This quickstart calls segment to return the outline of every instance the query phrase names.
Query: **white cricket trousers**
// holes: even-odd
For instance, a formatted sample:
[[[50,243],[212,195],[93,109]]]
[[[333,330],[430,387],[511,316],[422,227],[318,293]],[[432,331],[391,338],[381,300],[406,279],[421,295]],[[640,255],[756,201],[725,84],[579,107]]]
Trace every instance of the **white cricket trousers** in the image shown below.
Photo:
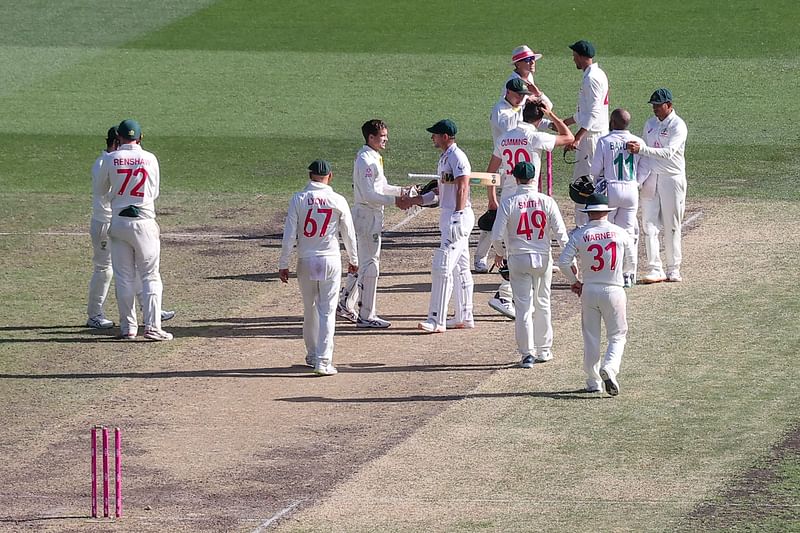
[[[297,270],[297,275],[304,306],[303,337],[309,359],[321,361],[325,364],[331,364],[333,354],[337,299],[341,284],[341,257],[337,255],[298,259]]]
[[[625,274],[633,274],[637,273],[639,228],[637,217],[639,198],[638,183],[634,181],[608,180],[607,193],[609,201],[609,207],[617,208],[609,214],[608,220],[626,230],[631,236],[633,240],[635,252],[633,256],[632,268],[630,272],[625,272]]]
[[[587,131],[576,149],[576,162],[573,168],[573,180],[583,176],[589,176],[592,161],[593,161],[597,143],[599,139],[608,133],[608,131],[600,132]],[[589,222],[588,214],[577,210],[586,206],[575,203],[574,213],[576,228],[584,225]]]
[[[469,235],[451,242],[449,236],[449,226],[453,209],[442,209],[440,215],[440,226],[441,242],[440,246],[434,253],[432,264],[432,275],[431,296],[428,314],[428,320],[435,322],[438,326],[446,327],[447,311],[451,293],[455,293],[455,308],[454,312],[456,322],[461,322],[473,320],[473,293],[474,283],[470,267],[469,244]],[[476,222],[472,209],[468,207],[463,210],[463,224],[470,232]]]
[[[108,231],[111,224],[92,219],[90,225],[90,235],[93,247],[93,272],[89,284],[87,314],[89,318],[103,314],[103,307],[113,277],[111,251],[109,244]]]
[[[654,195],[643,194],[641,199],[646,253],[649,270],[663,270],[659,244],[659,229],[663,226],[666,267],[667,272],[679,270],[682,261],[681,240],[682,223],[684,215],[687,183],[685,175],[653,174],[647,180],[655,180]]]
[[[551,313],[552,258],[550,254],[527,253],[508,256],[508,262],[511,287],[513,291],[516,314],[515,323],[515,335],[519,352],[523,356],[540,354],[551,351],[553,340]]]
[[[161,329],[161,303],[163,287],[159,270],[160,262],[160,229],[155,219],[130,218],[114,216],[108,232],[110,238],[113,269],[115,277],[115,289],[120,317],[121,334],[136,334],[138,329],[135,307],[135,301],[138,287],[137,276],[142,283],[141,302],[145,329]]]
[[[357,242],[359,267],[358,274],[348,274],[340,298],[340,303],[348,309],[356,311],[362,320],[371,320],[377,317],[376,305],[377,283],[380,271],[381,233],[383,229],[384,216],[382,209],[376,209],[363,205],[357,204],[352,207],[352,213]]]
[[[625,290],[620,286],[591,283],[583,285],[581,298],[582,308],[582,331],[584,342],[584,370],[587,376],[587,387],[591,389],[602,389],[602,382],[599,372],[600,368],[607,368],[616,376],[619,372],[628,329],[626,317],[626,297]],[[601,336],[601,322],[605,322],[608,344],[604,357],[600,352]]]

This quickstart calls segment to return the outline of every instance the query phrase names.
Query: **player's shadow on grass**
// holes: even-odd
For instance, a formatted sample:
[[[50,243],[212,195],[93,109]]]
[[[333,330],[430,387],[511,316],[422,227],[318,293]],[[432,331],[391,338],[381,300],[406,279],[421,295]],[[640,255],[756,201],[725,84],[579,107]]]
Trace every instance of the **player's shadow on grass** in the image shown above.
[[[589,393],[582,389],[578,390],[554,391],[483,393],[453,394],[445,395],[421,395],[378,397],[336,398],[317,396],[279,398],[275,400],[296,403],[338,403],[347,404],[370,403],[402,403],[425,402],[446,402],[470,399],[518,398],[547,398],[561,400],[582,400],[601,399],[605,397],[594,393]]]

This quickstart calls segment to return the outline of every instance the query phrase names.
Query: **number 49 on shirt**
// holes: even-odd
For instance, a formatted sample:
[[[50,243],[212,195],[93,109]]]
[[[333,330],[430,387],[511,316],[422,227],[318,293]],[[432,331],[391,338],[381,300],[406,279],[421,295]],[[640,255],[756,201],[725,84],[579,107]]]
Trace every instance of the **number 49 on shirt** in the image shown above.
[[[541,240],[544,236],[546,224],[546,212],[539,210],[534,210],[529,213],[524,211],[521,212],[516,231],[517,235],[525,235],[526,240],[532,240],[532,236],[535,230],[539,230],[536,239]]]

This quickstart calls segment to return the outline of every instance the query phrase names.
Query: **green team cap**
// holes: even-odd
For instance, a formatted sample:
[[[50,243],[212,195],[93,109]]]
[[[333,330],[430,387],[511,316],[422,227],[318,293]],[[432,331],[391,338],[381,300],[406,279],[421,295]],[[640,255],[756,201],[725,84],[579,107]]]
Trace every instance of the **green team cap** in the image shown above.
[[[673,98],[672,94],[670,90],[666,88],[659,88],[652,94],[648,103],[653,104],[661,104],[670,102],[671,104]]]
[[[580,40],[570,45],[569,44],[569,48],[580,55],[585,57],[592,58],[595,56],[595,49],[593,45],[588,41],[584,40]]]
[[[141,137],[141,127],[138,122],[132,119],[127,119],[122,121],[118,127],[118,133],[121,138],[127,140],[139,140]]]
[[[332,172],[332,168],[330,163],[325,160],[319,159],[314,161],[309,165],[308,169],[310,172],[312,174],[320,176],[326,176]]]
[[[518,162],[515,166],[512,172],[513,176],[521,180],[530,180],[535,178],[535,167],[532,163],[528,162]]]
[[[531,94],[527,87],[527,86],[521,78],[515,78],[508,81],[506,85],[506,89],[522,95],[529,95]]]
[[[457,126],[452,120],[448,119],[444,119],[439,121],[432,126],[425,130],[429,132],[435,134],[446,134],[452,137],[456,135],[457,131]]]

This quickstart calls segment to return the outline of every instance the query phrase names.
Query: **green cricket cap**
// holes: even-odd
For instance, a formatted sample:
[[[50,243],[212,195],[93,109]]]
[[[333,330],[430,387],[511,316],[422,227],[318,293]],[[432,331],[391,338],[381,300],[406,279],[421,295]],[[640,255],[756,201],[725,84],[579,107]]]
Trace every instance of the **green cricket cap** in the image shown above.
[[[138,122],[132,119],[126,119],[121,122],[117,128],[118,130],[118,135],[125,140],[140,140],[142,132],[141,127]]]
[[[311,174],[321,176],[326,176],[332,172],[332,167],[329,161],[321,159],[319,159],[314,161],[307,167]]]
[[[536,173],[535,167],[532,163],[528,162],[519,162],[514,166],[512,173],[514,177],[523,180],[530,180],[534,178]]]
[[[672,94],[670,90],[666,88],[659,88],[652,94],[648,103],[653,104],[661,104],[670,102],[671,104],[673,98]]]
[[[448,119],[444,119],[439,121],[432,126],[425,129],[429,132],[435,134],[447,134],[452,137],[456,135],[457,131],[457,126],[452,120]]]
[[[596,52],[594,46],[588,41],[584,40],[580,40],[568,46],[570,49],[582,56],[590,58],[594,57]]]
[[[527,87],[527,86],[521,78],[515,78],[510,80],[506,84],[506,89],[522,95],[527,95],[531,94]]]

